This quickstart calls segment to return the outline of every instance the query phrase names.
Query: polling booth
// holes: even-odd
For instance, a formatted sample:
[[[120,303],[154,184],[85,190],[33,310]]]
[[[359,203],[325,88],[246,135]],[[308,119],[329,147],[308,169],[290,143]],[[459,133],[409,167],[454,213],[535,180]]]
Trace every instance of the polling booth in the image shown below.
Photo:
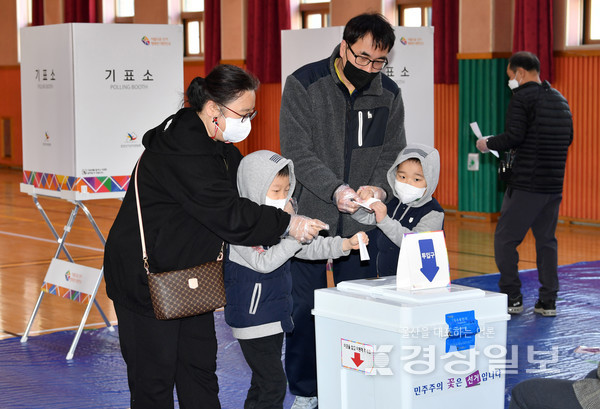
[[[361,408],[384,409],[415,409],[438,408],[458,409],[476,404],[492,409],[504,409],[505,366],[507,325],[506,295],[463,286],[450,284],[447,252],[443,232],[409,233],[403,239],[398,266],[397,276],[341,282],[334,288],[316,290],[313,313],[315,317],[318,389],[319,406],[332,409],[357,409]]]
[[[159,124],[183,104],[183,27],[174,25],[104,24],[73,23],[22,28],[21,33],[21,71],[23,150],[23,180],[20,186],[22,192],[30,195],[56,240],[58,247],[49,267],[37,302],[21,341],[25,343],[45,292],[87,304],[85,312],[67,358],[71,359],[92,304],[96,305],[109,328],[110,324],[94,299],[102,277],[102,270],[76,264],[66,248],[66,240],[79,210],[84,212],[103,245],[105,241],[84,201],[99,199],[122,199],[127,189],[131,172],[143,149],[142,140],[145,131]],[[61,235],[53,226],[39,200],[44,197],[65,200],[74,206]],[[58,259],[62,253],[67,260]]]
[[[396,38],[395,44],[388,56],[389,64],[382,70],[386,75],[396,82],[402,92],[405,111],[405,128],[407,143],[420,143],[434,147],[434,82],[433,59],[433,27],[394,27]],[[291,30],[282,30],[282,90],[285,85],[285,79],[297,69],[308,63],[329,57],[342,38],[344,27],[330,27],[317,29]]]

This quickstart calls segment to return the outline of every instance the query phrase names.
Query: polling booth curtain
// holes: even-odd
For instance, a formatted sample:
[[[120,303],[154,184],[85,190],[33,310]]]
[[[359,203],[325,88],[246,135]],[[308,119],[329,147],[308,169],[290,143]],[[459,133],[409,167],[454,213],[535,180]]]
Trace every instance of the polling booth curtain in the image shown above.
[[[432,0],[432,24],[435,28],[434,37],[434,83],[439,84],[458,84],[458,62],[457,58],[458,48],[458,32],[459,0]]]
[[[64,0],[64,23],[72,23],[76,22],[91,23],[97,22],[97,0]]]
[[[44,0],[32,0],[31,7],[32,5],[32,26],[35,26],[44,25]]]
[[[221,57],[221,39],[220,10],[220,0],[204,0],[205,40],[205,51],[204,55],[205,69],[205,76],[217,65],[220,63]]]
[[[515,0],[515,12],[513,44],[513,52],[522,51],[528,51],[537,55],[541,64],[541,78],[552,82],[554,76],[553,63],[553,28],[552,24],[553,0]]]
[[[291,23],[289,0],[248,0],[247,45],[246,68],[258,77],[262,83],[281,83],[281,30],[290,29]]]

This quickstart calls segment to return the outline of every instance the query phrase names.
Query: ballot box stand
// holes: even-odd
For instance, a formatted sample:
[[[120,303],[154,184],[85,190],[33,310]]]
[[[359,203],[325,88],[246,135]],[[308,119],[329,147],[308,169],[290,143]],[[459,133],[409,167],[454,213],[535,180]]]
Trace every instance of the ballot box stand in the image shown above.
[[[21,191],[30,195],[35,205],[57,242],[57,248],[46,275],[38,298],[24,333],[21,338],[22,343],[27,342],[32,325],[41,306],[42,300],[47,293],[70,299],[87,305],[80,322],[76,333],[66,356],[67,361],[72,359],[92,306],[95,305],[108,329],[114,332],[114,328],[110,323],[104,312],[96,300],[96,295],[103,276],[103,269],[94,269],[76,264],[73,258],[66,247],[67,239],[80,209],[84,213],[104,247],[105,239],[88,208],[80,198],[88,195],[70,191],[64,192],[52,192],[45,189],[39,189],[27,184],[21,184]],[[73,205],[68,221],[63,228],[63,233],[59,235],[40,202],[39,197],[51,197],[65,199]],[[123,192],[105,194],[104,198],[122,198]],[[61,253],[66,257],[68,263],[60,259]]]

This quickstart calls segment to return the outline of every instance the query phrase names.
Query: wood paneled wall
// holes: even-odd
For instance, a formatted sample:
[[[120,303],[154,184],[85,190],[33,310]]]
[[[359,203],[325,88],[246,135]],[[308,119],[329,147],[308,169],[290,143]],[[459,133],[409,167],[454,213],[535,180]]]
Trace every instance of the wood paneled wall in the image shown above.
[[[439,151],[441,164],[439,182],[435,194],[436,199],[445,207],[450,208],[458,208],[458,163],[457,159],[458,149],[458,126],[459,88],[458,84],[434,84],[434,140],[435,148]]]
[[[6,158],[2,148],[0,156],[0,165],[15,167],[22,167],[22,128],[21,111],[20,66],[6,66],[0,68],[0,89],[1,93],[0,102],[0,120],[10,122],[11,150],[11,156]],[[4,137],[4,130],[0,128],[0,137]],[[1,139],[0,144],[5,143]]]
[[[560,215],[566,218],[600,221],[600,67],[600,56],[581,56],[579,57],[555,57],[555,80],[553,86],[561,92],[569,102],[573,116],[574,124],[574,139],[569,151],[564,186],[563,201],[561,206]]]

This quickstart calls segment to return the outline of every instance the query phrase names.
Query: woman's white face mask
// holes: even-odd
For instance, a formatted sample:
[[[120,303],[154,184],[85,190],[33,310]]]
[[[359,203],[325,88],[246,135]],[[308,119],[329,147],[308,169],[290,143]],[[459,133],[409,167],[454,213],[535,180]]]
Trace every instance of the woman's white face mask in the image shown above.
[[[221,130],[225,142],[233,143],[237,143],[245,140],[248,136],[251,130],[251,120],[246,120],[242,122],[242,118],[230,118],[225,116],[221,110],[221,115],[225,118],[226,124],[225,131]]]

